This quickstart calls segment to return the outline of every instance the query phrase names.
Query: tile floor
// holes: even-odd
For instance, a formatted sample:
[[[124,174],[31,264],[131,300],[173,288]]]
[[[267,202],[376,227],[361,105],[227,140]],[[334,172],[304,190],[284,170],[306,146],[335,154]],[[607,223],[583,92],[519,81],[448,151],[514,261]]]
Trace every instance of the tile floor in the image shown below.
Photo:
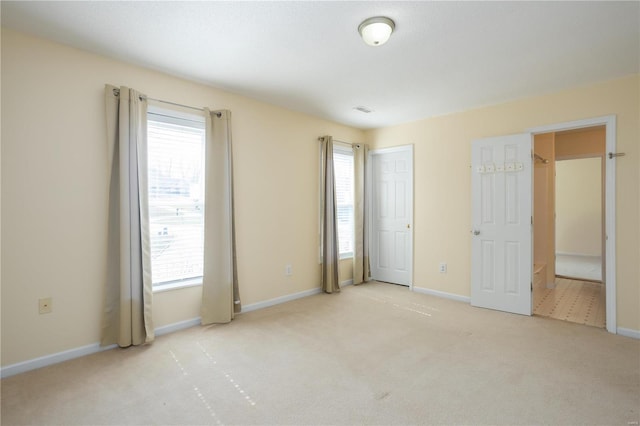
[[[534,314],[586,325],[605,328],[605,288],[602,283],[582,281],[556,277],[556,289],[549,289],[544,286],[538,286],[534,288]]]

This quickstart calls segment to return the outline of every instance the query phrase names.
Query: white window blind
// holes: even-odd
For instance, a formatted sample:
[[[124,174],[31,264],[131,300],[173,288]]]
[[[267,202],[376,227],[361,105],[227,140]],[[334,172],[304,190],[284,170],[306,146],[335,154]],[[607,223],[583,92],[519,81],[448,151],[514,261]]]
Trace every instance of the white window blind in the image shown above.
[[[204,158],[205,142],[204,119],[196,116],[193,120],[149,112],[147,132],[148,144],[148,181],[152,278],[154,286],[185,283],[201,279],[203,272],[204,222]]]
[[[334,166],[336,187],[337,219],[339,251],[341,257],[349,257],[353,255],[354,229],[354,159],[352,150],[349,148],[345,148],[336,145],[334,148]]]

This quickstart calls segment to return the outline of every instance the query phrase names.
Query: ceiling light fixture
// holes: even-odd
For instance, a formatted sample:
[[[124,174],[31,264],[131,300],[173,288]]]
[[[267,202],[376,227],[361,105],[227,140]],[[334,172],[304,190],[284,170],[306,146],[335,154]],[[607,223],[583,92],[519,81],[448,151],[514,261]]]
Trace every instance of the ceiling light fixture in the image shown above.
[[[387,42],[391,35],[395,27],[395,23],[390,18],[384,17],[373,17],[365,20],[359,25],[358,30],[365,43],[371,46],[379,46]]]

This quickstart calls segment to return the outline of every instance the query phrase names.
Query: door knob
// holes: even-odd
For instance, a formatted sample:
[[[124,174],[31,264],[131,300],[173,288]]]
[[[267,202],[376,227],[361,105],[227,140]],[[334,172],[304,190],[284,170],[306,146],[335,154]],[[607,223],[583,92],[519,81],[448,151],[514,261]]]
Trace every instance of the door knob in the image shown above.
[[[479,230],[475,230],[474,229],[473,234],[477,236],[478,234],[479,236],[480,232]]]
[[[410,229],[410,224],[407,224],[407,229]]]

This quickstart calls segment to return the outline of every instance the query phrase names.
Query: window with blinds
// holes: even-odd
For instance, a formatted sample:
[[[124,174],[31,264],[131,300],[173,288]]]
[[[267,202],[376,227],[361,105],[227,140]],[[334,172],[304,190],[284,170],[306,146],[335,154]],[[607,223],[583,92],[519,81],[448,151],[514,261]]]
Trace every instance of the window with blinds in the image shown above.
[[[204,225],[204,160],[205,140],[204,117],[195,116],[187,118],[165,114],[149,112],[147,117],[148,161],[148,186],[151,256],[152,278],[154,288],[201,283],[203,271]]]
[[[335,145],[333,154],[336,189],[337,215],[338,238],[340,258],[344,258],[353,256],[354,228],[354,163],[353,150]]]

